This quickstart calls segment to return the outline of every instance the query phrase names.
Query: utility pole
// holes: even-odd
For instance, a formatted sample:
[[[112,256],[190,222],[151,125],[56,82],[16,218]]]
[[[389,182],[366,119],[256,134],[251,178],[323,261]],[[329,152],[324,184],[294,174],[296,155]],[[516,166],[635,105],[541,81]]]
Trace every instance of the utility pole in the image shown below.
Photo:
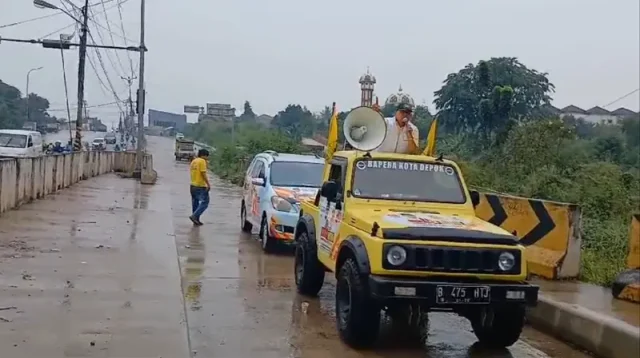
[[[134,172],[135,176],[141,175],[142,167],[143,146],[145,145],[144,140],[144,123],[145,101],[144,72],[145,43],[144,39],[145,21],[145,0],[141,0],[141,19],[140,42],[140,52],[139,73],[138,103],[137,107],[138,113],[138,134],[136,150],[136,164]]]
[[[133,80],[135,80],[138,78],[132,75],[131,77],[125,77],[121,76],[122,79],[127,82],[128,86],[129,93],[128,102],[128,108],[129,106],[128,114],[126,111],[124,114],[125,121],[124,122],[124,127],[126,131],[132,130],[132,125],[134,116],[134,112],[133,105],[131,88],[132,88]]]
[[[85,0],[85,4],[82,9],[83,20],[81,31],[79,53],[78,75],[77,108],[75,141],[74,146],[74,151],[82,151],[82,121],[84,97],[84,87],[85,67],[87,43],[88,21],[88,12],[89,0]]]

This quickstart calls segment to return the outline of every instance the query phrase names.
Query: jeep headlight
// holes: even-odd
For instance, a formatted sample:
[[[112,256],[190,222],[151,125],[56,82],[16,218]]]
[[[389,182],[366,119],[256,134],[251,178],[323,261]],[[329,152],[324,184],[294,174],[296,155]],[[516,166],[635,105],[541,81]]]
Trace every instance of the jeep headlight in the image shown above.
[[[513,254],[509,252],[503,252],[499,255],[498,262],[498,267],[503,271],[508,271],[512,269],[514,267],[515,263],[515,258]]]
[[[407,252],[406,251],[403,247],[399,246],[392,246],[388,249],[387,253],[386,258],[389,264],[393,265],[394,266],[399,266],[403,264],[406,260],[407,256]]]
[[[274,209],[278,211],[285,212],[289,212],[291,211],[293,207],[291,203],[285,199],[281,197],[276,195],[271,197],[271,203]]]

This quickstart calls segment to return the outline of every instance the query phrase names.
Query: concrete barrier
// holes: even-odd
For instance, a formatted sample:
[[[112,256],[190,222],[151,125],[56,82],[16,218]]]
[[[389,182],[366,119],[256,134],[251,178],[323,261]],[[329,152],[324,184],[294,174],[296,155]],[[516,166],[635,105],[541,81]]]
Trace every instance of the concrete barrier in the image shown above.
[[[578,205],[504,195],[484,193],[479,193],[480,201],[475,207],[476,215],[480,218],[514,233],[526,247],[526,256],[530,273],[549,279],[572,278],[578,277],[580,270],[581,244],[581,211]]]
[[[612,286],[612,295],[616,298],[632,302],[640,303],[640,214],[633,214],[629,230],[628,254],[626,259],[627,269],[619,274],[616,278]]]
[[[640,356],[640,332],[637,327],[627,323],[585,308],[581,306],[557,301],[541,295],[537,306],[528,310],[527,319],[533,326],[574,344],[603,358],[627,358]]]
[[[123,152],[104,152],[84,152],[16,159],[10,158],[0,159],[0,213],[1,213],[70,186],[79,181],[114,171],[126,171],[135,167],[135,153]],[[147,164],[152,171],[152,159],[148,157]]]
[[[153,168],[153,157],[149,154],[145,154],[142,161],[141,176],[140,180],[142,184],[155,184],[157,180],[157,172]]]

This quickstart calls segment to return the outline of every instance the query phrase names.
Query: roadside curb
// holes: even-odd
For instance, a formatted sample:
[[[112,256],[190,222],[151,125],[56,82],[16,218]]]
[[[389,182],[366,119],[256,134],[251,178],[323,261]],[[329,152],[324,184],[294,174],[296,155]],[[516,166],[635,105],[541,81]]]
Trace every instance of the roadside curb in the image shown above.
[[[556,301],[540,294],[537,306],[529,309],[527,313],[528,322],[535,327],[587,350],[603,358],[627,358],[640,356],[640,328],[634,326],[625,322],[617,320],[577,305]]]

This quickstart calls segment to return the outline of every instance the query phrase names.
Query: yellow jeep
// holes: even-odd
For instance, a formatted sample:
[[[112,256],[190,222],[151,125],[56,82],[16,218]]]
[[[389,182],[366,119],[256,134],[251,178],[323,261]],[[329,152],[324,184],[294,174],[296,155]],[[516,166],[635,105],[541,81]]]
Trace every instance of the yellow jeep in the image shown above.
[[[343,341],[356,348],[373,344],[377,337],[382,309],[396,322],[404,321],[414,328],[424,328],[429,310],[453,312],[469,319],[480,344],[492,347],[508,347],[519,339],[525,320],[525,306],[536,305],[539,288],[527,283],[527,267],[524,248],[513,234],[475,217],[474,204],[479,198],[471,195],[457,165],[453,161],[422,155],[409,155],[348,150],[335,152],[325,166],[323,184],[316,198],[302,202],[296,229],[295,277],[298,293],[315,297],[323,286],[326,271],[334,272],[337,280],[335,298],[337,327]]]

